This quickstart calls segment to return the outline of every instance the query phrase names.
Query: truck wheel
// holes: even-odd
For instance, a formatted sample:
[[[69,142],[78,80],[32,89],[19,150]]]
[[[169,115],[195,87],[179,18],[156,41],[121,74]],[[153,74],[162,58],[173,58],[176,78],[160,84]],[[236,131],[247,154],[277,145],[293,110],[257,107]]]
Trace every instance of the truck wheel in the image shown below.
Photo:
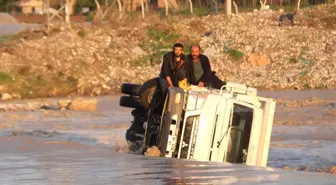
[[[140,91],[139,98],[140,96],[140,101],[143,107],[146,107],[144,108],[148,109],[152,99],[157,86],[157,78],[155,78],[148,81],[147,81],[141,86]]]
[[[134,108],[140,108],[142,107],[140,103],[137,98],[126,96],[121,96],[120,98],[119,105],[123,107]]]
[[[137,84],[123,83],[121,87],[121,93],[126,94],[133,96],[139,96],[140,92],[140,87],[142,86]]]
[[[156,87],[151,87],[153,88],[149,88],[143,91],[140,95],[140,99],[141,105],[142,105],[147,109],[148,109],[151,102],[156,89]]]

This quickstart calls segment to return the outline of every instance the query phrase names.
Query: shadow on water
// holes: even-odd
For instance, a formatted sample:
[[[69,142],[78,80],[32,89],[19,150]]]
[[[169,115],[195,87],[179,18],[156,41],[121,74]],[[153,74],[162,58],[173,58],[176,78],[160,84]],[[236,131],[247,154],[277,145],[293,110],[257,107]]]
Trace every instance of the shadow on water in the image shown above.
[[[226,163],[217,163],[171,159],[156,157],[149,157],[137,155],[115,153],[102,148],[79,148],[74,146],[61,150],[55,145],[47,150],[42,151],[34,151],[35,147],[30,148],[23,154],[8,152],[0,154],[0,183],[9,185],[16,184],[65,184],[80,185],[93,184],[121,184],[119,185],[134,184],[154,185],[161,184],[267,184],[287,185],[298,184],[309,184],[332,185],[335,181],[335,176],[329,174],[319,173],[295,172],[290,172],[278,169],[257,167],[241,165],[234,165]]]

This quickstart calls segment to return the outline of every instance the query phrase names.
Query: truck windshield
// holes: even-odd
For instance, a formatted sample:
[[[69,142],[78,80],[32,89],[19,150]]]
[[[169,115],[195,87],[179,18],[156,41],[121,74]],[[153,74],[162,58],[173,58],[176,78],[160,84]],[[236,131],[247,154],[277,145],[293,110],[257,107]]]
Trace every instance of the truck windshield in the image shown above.
[[[234,104],[233,114],[232,119],[232,124],[230,128],[230,137],[227,155],[226,156],[226,160],[227,162],[236,163],[245,163],[247,155],[249,142],[250,138],[252,122],[253,118],[253,109],[250,108],[242,105],[236,104]]]

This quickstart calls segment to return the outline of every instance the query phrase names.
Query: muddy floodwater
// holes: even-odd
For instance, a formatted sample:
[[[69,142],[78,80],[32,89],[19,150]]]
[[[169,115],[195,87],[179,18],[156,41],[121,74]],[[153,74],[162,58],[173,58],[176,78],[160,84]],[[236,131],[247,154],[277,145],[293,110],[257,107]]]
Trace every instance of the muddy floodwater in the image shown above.
[[[98,97],[98,112],[84,112],[49,110],[40,110],[29,112],[0,112],[0,185],[24,184],[39,185],[60,184],[64,185],[119,184],[123,185],[132,184],[282,184],[317,184],[336,184],[336,174],[325,173],[336,163],[336,90],[314,90],[312,91],[291,91],[259,92],[260,95],[274,98],[278,101],[272,134],[268,165],[268,168],[222,163],[216,163],[170,159],[159,157],[150,157],[132,154],[128,153],[124,135],[132,119],[130,113],[131,109],[119,107],[118,102],[119,96]]]

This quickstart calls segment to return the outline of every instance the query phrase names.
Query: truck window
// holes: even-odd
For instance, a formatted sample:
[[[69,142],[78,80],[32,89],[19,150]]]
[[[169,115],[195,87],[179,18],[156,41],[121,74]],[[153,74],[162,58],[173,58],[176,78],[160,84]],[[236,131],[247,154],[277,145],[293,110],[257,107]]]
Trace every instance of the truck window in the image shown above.
[[[226,156],[226,162],[235,163],[245,163],[248,151],[249,140],[250,140],[251,129],[253,118],[253,109],[238,104],[234,104],[233,114],[232,119],[232,124],[230,128],[230,136],[228,146],[228,150]]]

